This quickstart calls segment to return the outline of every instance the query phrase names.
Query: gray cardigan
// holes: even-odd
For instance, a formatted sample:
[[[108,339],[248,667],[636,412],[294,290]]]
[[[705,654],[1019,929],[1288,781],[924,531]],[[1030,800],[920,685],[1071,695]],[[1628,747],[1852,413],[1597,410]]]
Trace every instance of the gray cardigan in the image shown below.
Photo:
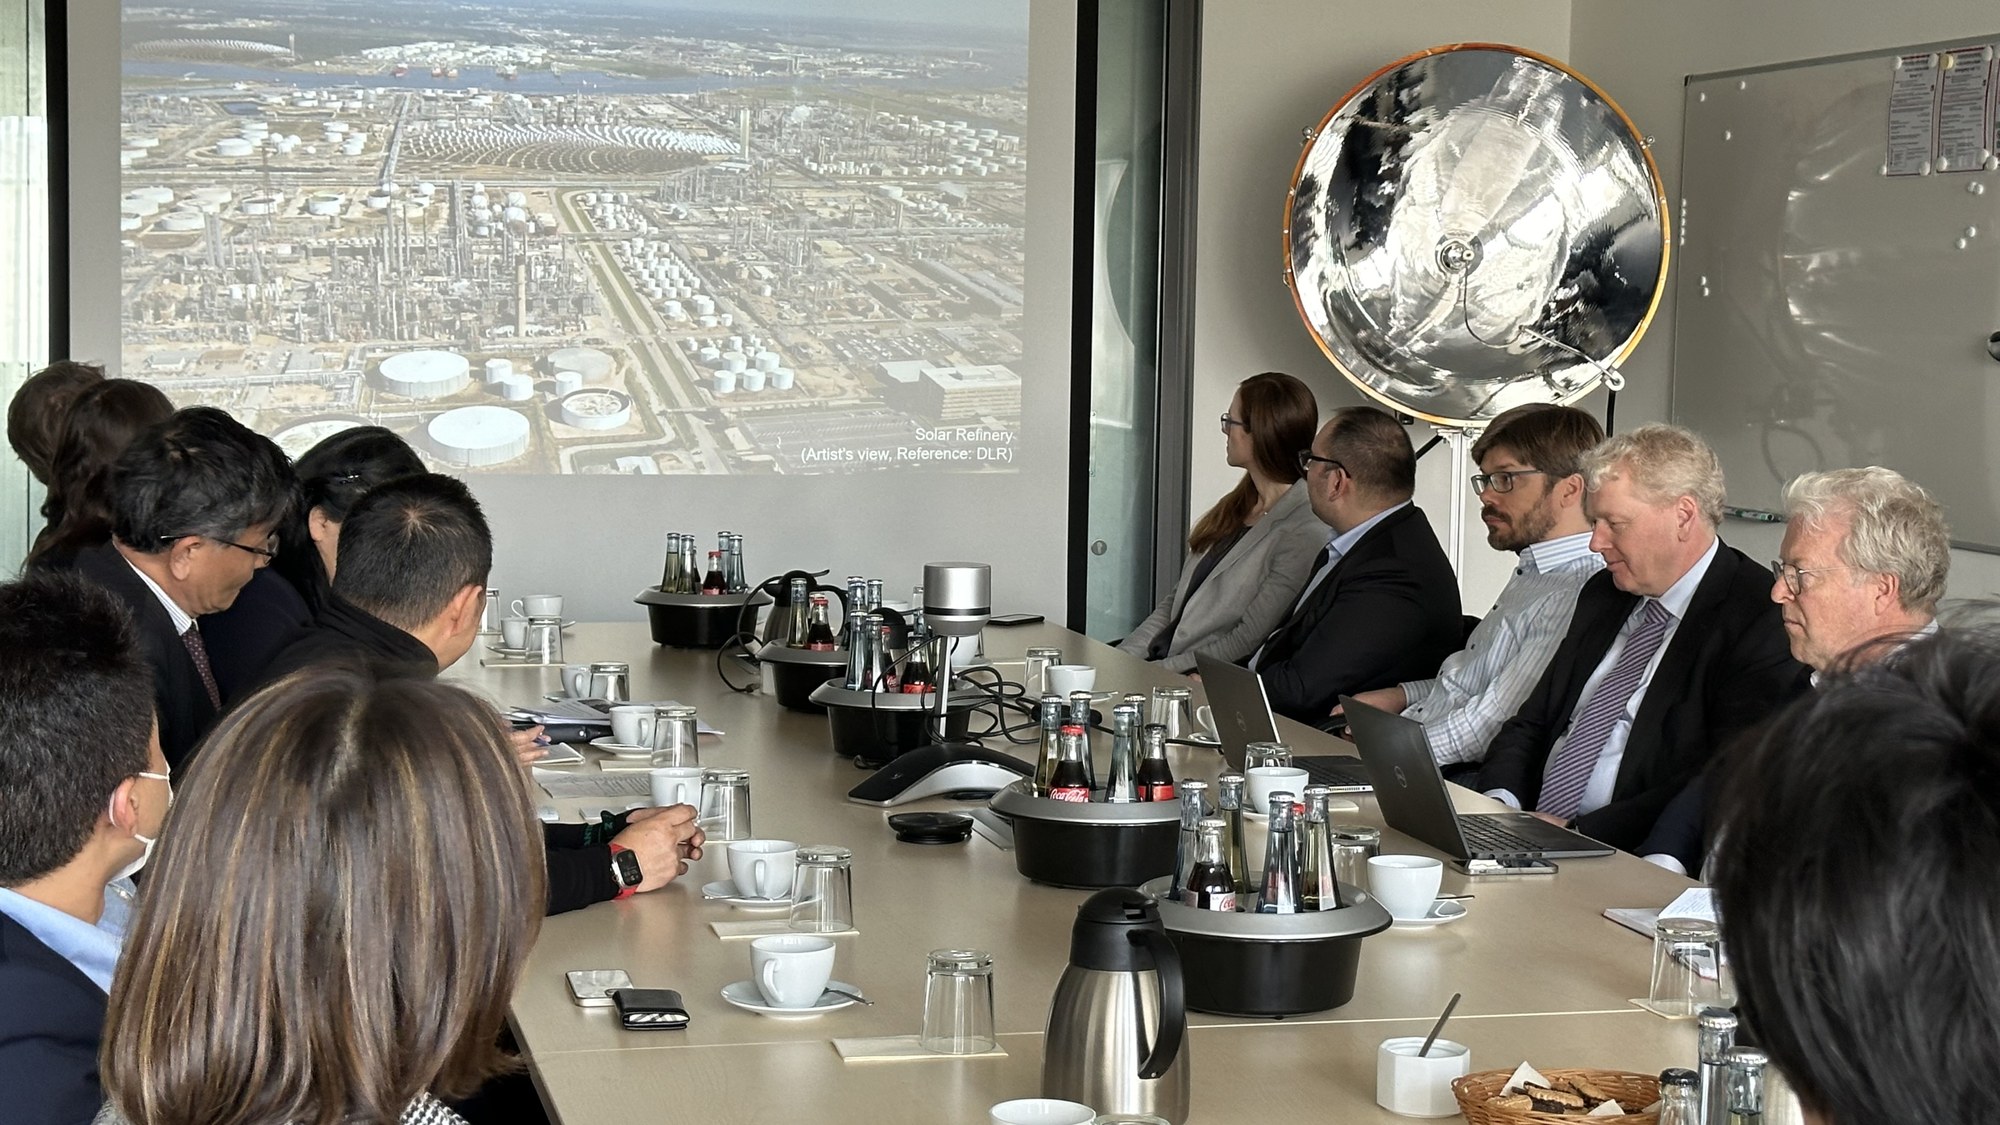
[[[1208,576],[1190,603],[1186,601],[1186,588],[1200,556],[1189,556],[1174,590],[1117,648],[1143,658],[1151,642],[1180,611],[1182,617],[1162,667],[1179,673],[1194,670],[1197,652],[1233,662],[1249,657],[1279,624],[1311,575],[1312,563],[1332,533],[1311,510],[1304,481],[1299,481],[1240,539]]]

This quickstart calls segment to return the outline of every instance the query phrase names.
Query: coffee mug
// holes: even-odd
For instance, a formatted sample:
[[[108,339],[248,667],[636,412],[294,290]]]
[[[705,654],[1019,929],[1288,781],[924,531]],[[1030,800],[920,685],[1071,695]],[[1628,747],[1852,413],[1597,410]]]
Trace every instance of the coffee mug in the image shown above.
[[[526,616],[561,616],[563,598],[559,595],[537,594],[515,599],[510,606],[514,614]]]
[[[1195,722],[1200,729],[1198,735],[1210,741],[1219,741],[1212,705],[1203,704],[1195,708],[1193,712]]]
[[[1378,1050],[1377,1081],[1377,1101],[1380,1106],[1398,1114],[1422,1117],[1456,1116],[1459,1108],[1452,1087],[1453,1080],[1470,1072],[1469,1050],[1463,1044],[1441,1039],[1432,1042],[1428,1055],[1418,1055],[1425,1041],[1424,1036],[1395,1037],[1383,1041]]]
[[[591,664],[565,664],[561,670],[561,683],[564,693],[573,698],[585,698],[589,696],[591,676]]]
[[[623,746],[650,747],[654,728],[656,708],[650,704],[624,704],[611,707],[610,714],[613,740]]]
[[[650,781],[652,801],[655,806],[662,807],[685,804],[698,810],[702,807],[704,770],[698,767],[661,767],[650,770]]]
[[[728,843],[728,864],[737,895],[744,898],[779,899],[788,897],[793,881],[797,847],[791,841],[750,839]]]
[[[834,967],[835,947],[831,939],[809,935],[789,934],[756,938],[751,943],[753,980],[766,1002],[773,1007],[803,1009],[815,1006],[824,993]]]
[[[1443,865],[1438,858],[1410,855],[1379,855],[1368,860],[1370,890],[1384,907],[1398,920],[1411,920],[1425,918],[1436,901],[1441,884]]]
[[[1304,789],[1310,783],[1308,773],[1304,768],[1258,766],[1246,770],[1245,798],[1247,810],[1268,815],[1272,793],[1282,791],[1291,793],[1296,801],[1300,799]]]
[[[510,649],[523,649],[526,643],[528,620],[525,616],[508,616],[501,619],[501,629],[503,646]]]
[[[989,1125],[1089,1125],[1097,1119],[1096,1111],[1080,1103],[1048,1098],[1014,1099],[996,1104],[989,1109]]]
[[[1076,664],[1057,664],[1048,666],[1045,676],[1050,691],[1065,696],[1078,691],[1092,691],[1095,681],[1095,670],[1093,666]]]

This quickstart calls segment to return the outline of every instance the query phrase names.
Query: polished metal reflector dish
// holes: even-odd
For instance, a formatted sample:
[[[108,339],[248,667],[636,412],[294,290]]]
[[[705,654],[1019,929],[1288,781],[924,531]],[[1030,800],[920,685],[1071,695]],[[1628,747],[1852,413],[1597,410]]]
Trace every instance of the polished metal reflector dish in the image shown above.
[[[1663,291],[1668,256],[1664,191],[1643,139],[1623,112],[1592,83],[1551,59],[1498,44],[1466,44],[1434,48],[1392,63],[1349,93],[1315,128],[1294,173],[1285,223],[1286,279],[1301,315],[1328,357],[1359,389],[1388,406],[1444,426],[1473,427],[1522,402],[1573,402],[1603,381],[1623,382],[1611,369],[1638,343]]]

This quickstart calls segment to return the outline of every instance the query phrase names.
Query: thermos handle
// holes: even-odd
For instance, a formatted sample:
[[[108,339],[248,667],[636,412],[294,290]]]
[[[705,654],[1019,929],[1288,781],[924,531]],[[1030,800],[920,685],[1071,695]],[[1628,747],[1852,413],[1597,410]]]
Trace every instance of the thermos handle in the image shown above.
[[[825,585],[817,585],[811,588],[813,593],[826,592],[839,601],[841,607],[840,616],[842,629],[845,630],[850,611],[846,591],[842,588]]]
[[[1186,1034],[1186,1013],[1181,965],[1177,949],[1162,930],[1138,929],[1129,933],[1129,939],[1133,944],[1145,947],[1152,956],[1161,989],[1160,1025],[1149,1055],[1141,1063],[1138,1077],[1143,1080],[1157,1079],[1163,1076],[1176,1059]]]

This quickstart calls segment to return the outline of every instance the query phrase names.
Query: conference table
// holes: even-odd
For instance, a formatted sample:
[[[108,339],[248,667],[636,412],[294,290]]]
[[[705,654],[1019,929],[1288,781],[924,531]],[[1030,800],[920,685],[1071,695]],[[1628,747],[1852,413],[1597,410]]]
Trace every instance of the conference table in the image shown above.
[[[995,1102],[1038,1095],[1043,1030],[1052,993],[1067,961],[1074,911],[1090,892],[1033,884],[1015,872],[1013,856],[978,834],[962,844],[927,846],[897,842],[884,820],[893,812],[976,808],[940,797],[888,810],[847,802],[845,792],[868,774],[832,752],[826,717],[784,710],[768,692],[734,692],[719,679],[715,652],[654,646],[645,623],[579,624],[565,635],[568,660],[629,662],[632,699],[691,703],[722,736],[702,738],[702,765],[749,770],[755,835],[852,850],[856,932],[836,938],[835,979],[856,985],[873,1001],[802,1020],[771,1019],[728,1005],[718,990],[749,977],[749,941],[720,937],[710,924],[785,919],[785,911],[745,910],[702,899],[702,883],[728,877],[720,845],[666,889],[546,919],[512,1003],[512,1026],[552,1119],[577,1125],[607,1121],[980,1123]],[[1663,907],[1690,881],[1623,854],[1563,862],[1557,875],[1464,878],[1447,866],[1443,893],[1474,895],[1458,922],[1424,929],[1394,928],[1363,940],[1355,997],[1338,1009],[1276,1021],[1190,1014],[1191,1122],[1217,1122],[1314,1106],[1340,1121],[1398,1121],[1374,1103],[1376,1048],[1384,1038],[1424,1033],[1455,992],[1464,994],[1445,1035],[1470,1047],[1473,1069],[1591,1067],[1647,1072],[1694,1064],[1694,1030],[1631,1005],[1648,990],[1649,940],[1601,916],[1606,907]],[[1004,1056],[844,1062],[831,1040],[916,1034],[922,1023],[926,952],[939,948],[981,948],[993,956],[995,1026]],[[1066,661],[1096,666],[1098,690],[1140,691],[1187,680],[1064,629],[1037,625],[985,630],[985,657],[1016,681],[1026,647],[1057,646]],[[564,973],[576,969],[626,969],[636,986],[679,989],[692,1019],[682,1031],[623,1031],[612,1009],[572,1004]],[[504,705],[532,704],[558,688],[556,669],[488,663],[483,645],[446,675]],[[1281,718],[1280,733],[1302,755],[1352,751],[1333,737]],[[1213,749],[1173,746],[1175,777],[1215,777],[1222,759]],[[1385,827],[1384,853],[1442,854]],[[573,820],[583,808],[634,803],[634,798],[548,801]],[[1499,808],[1485,796],[1454,787],[1461,812]],[[1340,819],[1382,824],[1372,799],[1359,795],[1360,812]],[[1109,742],[1093,738],[1102,777]],[[1011,749],[1032,762],[1032,744]]]

